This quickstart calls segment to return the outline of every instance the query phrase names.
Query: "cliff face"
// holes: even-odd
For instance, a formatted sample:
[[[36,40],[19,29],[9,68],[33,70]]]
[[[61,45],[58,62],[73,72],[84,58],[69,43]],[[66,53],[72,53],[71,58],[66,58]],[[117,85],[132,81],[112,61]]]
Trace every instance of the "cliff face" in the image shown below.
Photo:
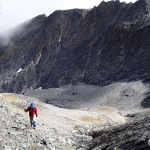
[[[102,2],[99,6],[89,10],[83,10],[77,9],[62,11],[56,11],[48,17],[44,15],[38,16],[24,25],[23,30],[11,37],[11,42],[4,46],[0,43],[0,69],[1,73],[0,77],[1,83],[1,91],[14,92],[23,92],[28,89],[42,87],[42,88],[57,87],[66,84],[75,83],[80,81],[90,84],[97,84],[101,86],[114,82],[124,80],[140,80],[148,82],[150,73],[149,69],[150,61],[150,55],[149,51],[150,47],[150,2],[147,0],[140,0],[135,3],[121,3],[118,1]]]

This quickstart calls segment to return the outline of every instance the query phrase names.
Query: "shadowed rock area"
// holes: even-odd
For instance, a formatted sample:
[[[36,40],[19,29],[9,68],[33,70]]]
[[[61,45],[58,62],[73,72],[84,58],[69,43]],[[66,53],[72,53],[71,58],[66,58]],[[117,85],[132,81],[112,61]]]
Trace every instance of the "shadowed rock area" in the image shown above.
[[[86,144],[89,145],[84,149],[87,150],[111,150],[115,149],[122,150],[130,149],[135,150],[148,150],[150,149],[149,142],[148,142],[150,138],[150,131],[149,133],[150,128],[149,124],[150,120],[150,116],[142,118],[141,118],[132,122],[133,123],[128,123],[125,125],[115,128],[110,128],[109,130],[97,132],[96,131],[92,133],[93,139],[90,143]]]
[[[62,86],[60,88],[38,89],[28,91],[28,92],[24,94],[31,97],[34,97],[46,103],[62,108],[71,109],[92,110],[100,110],[101,105],[102,106],[113,107],[121,111],[128,112],[135,112],[141,110],[143,110],[143,108],[149,108],[149,84],[146,84],[140,81],[136,81],[134,82],[120,82],[101,87],[93,85],[89,85],[82,83],[77,83],[76,85],[72,85]]]

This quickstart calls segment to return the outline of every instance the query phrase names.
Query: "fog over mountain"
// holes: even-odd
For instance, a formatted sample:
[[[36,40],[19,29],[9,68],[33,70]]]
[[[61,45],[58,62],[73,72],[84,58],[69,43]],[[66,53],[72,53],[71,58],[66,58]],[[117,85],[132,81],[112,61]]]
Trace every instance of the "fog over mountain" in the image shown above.
[[[13,38],[15,37],[15,39],[18,35],[22,34],[23,31],[24,33],[24,29],[26,25],[31,21],[29,20],[17,26],[15,26],[15,27],[8,30],[4,31],[0,33],[0,41],[1,43],[0,44],[3,46],[10,45],[8,44],[12,43]]]

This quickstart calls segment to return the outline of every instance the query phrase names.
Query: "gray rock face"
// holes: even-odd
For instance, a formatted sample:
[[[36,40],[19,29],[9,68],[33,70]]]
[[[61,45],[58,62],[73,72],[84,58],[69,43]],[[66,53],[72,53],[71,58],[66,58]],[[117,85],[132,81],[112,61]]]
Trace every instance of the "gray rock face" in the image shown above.
[[[29,89],[34,89],[40,87],[44,88],[55,87],[72,83],[80,82],[84,82],[88,84],[96,84],[101,86],[118,81],[125,80],[129,81],[134,80],[141,80],[144,82],[149,82],[149,75],[150,55],[149,51],[150,45],[150,4],[148,0],[140,0],[136,2],[127,4],[118,1],[102,2],[99,6],[89,10],[83,10],[77,9],[62,11],[55,11],[54,13],[47,17],[43,15],[37,17],[28,22],[18,34],[11,37],[11,42],[7,45],[4,46],[0,43],[0,69],[1,73],[0,78],[1,82],[0,89],[2,91],[23,93]]]
[[[148,115],[147,117],[140,118],[136,118],[134,121],[121,126],[116,128],[109,128],[109,130],[103,131],[96,131],[92,133],[93,139],[90,143],[87,143],[87,145],[85,149],[83,150],[104,150],[102,149],[109,150],[114,150],[112,149],[121,150],[131,149],[134,150],[140,150],[145,149],[143,150],[148,150],[150,149],[149,140],[150,139],[149,124],[150,119]]]

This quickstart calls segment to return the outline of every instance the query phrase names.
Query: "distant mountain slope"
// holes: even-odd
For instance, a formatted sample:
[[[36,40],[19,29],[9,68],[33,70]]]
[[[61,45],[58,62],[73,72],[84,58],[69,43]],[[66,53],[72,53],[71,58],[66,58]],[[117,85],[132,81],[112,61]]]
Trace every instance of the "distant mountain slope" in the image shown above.
[[[81,81],[90,84],[97,84],[101,86],[109,84],[117,81],[126,80],[141,80],[144,82],[149,82],[150,68],[150,24],[150,2],[147,0],[140,0],[136,2],[127,4],[118,1],[102,2],[99,6],[89,10],[84,10],[76,9],[61,11],[56,11],[48,17],[44,15],[38,16],[26,24],[20,32],[11,37],[11,42],[7,45],[0,44],[0,73],[1,71],[0,80],[0,90],[10,92],[23,92],[29,89],[34,89],[40,87],[44,88],[55,87]]]

